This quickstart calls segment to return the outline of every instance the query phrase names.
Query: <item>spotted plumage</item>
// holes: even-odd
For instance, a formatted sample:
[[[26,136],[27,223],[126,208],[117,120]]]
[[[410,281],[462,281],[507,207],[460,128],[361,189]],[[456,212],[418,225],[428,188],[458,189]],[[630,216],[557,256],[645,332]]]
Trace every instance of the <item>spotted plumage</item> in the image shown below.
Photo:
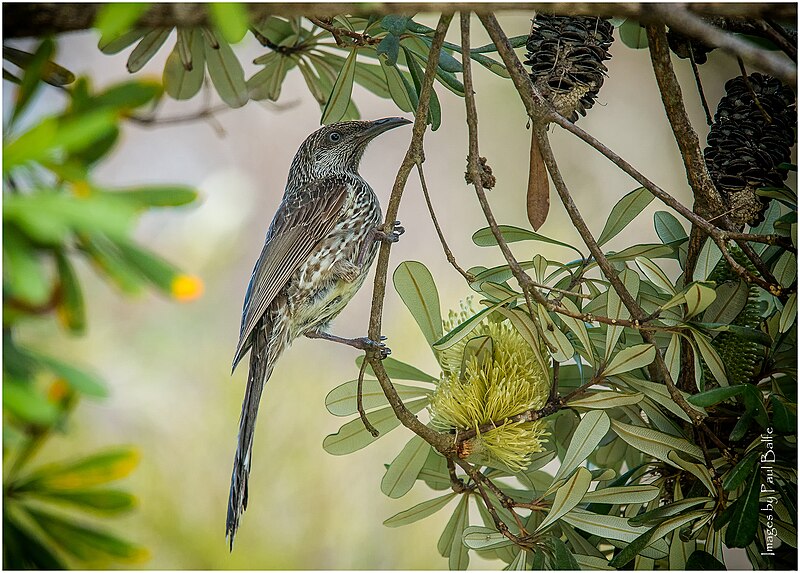
[[[233,362],[234,369],[246,353],[250,352],[250,366],[240,422],[227,514],[226,533],[232,546],[242,512],[246,509],[255,423],[260,396],[279,356],[298,337],[326,338],[364,348],[379,344],[365,339],[343,339],[326,333],[329,322],[339,314],[361,286],[377,253],[376,239],[395,240],[402,230],[384,236],[376,229],[382,219],[379,201],[369,185],[358,173],[358,165],[368,143],[383,132],[411,122],[402,118],[387,118],[382,120],[345,122],[321,128],[308,137],[297,152],[291,166],[284,196],[267,233],[264,246],[252,274],[245,297],[239,340]]]

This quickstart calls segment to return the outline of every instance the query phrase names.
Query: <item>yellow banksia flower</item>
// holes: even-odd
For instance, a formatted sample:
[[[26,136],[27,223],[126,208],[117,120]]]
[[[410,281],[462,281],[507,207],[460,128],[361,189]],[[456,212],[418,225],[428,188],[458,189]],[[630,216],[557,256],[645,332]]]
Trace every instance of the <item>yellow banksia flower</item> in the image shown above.
[[[170,286],[171,296],[179,302],[187,302],[192,301],[202,296],[204,289],[204,284],[200,278],[192,275],[187,275],[181,274],[174,278]]]
[[[462,445],[461,453],[472,461],[486,465],[503,465],[514,471],[522,471],[527,467],[532,454],[542,451],[544,438],[548,435],[546,422],[542,420],[527,422],[509,422],[508,418],[529,410],[543,408],[549,393],[549,376],[540,367],[529,344],[508,321],[496,322],[487,319],[480,323],[468,336],[440,354],[439,358],[443,371],[431,401],[430,410],[434,426],[441,430],[457,432],[475,428],[479,435]],[[481,336],[491,337],[490,356],[482,360],[473,355],[465,359],[464,352],[469,340]],[[474,313],[466,302],[459,313],[451,313],[444,327],[452,329]],[[494,424],[494,428],[480,432],[480,427]]]

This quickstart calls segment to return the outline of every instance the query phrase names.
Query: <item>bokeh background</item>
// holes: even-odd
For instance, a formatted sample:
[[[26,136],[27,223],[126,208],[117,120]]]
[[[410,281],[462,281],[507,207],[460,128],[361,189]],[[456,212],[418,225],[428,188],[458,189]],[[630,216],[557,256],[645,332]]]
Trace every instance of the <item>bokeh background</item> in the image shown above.
[[[262,398],[250,486],[250,501],[232,554],[224,540],[225,510],[246,367],[230,375],[245,288],[268,226],[281,197],[290,160],[303,139],[319,126],[320,111],[296,68],[289,73],[277,106],[249,102],[244,108],[216,113],[213,119],[180,123],[127,125],[112,158],[97,170],[98,181],[115,186],[168,182],[195,185],[203,198],[196,206],[147,215],[137,232],[138,238],[206,284],[203,298],[183,305],[151,293],[130,301],[81,266],[89,308],[88,336],[70,339],[53,323],[31,323],[19,337],[41,349],[92,368],[110,384],[111,398],[101,402],[83,401],[68,433],[53,439],[39,455],[42,462],[118,444],[133,444],[142,452],[141,463],[125,485],[139,497],[139,509],[115,522],[116,529],[149,549],[150,559],[133,567],[160,569],[439,569],[447,566],[435,547],[448,515],[447,510],[405,528],[385,529],[382,520],[434,495],[420,482],[401,500],[389,500],[378,489],[384,469],[411,435],[402,427],[355,454],[338,458],[323,452],[321,441],[346,421],[326,412],[323,398],[334,387],[357,376],[357,351],[322,341],[298,340],[278,364]],[[616,39],[599,103],[579,123],[669,192],[688,203],[690,195],[683,168],[662,108],[647,50],[631,50]],[[461,266],[502,264],[499,250],[475,247],[469,236],[485,224],[474,194],[464,181],[467,134],[463,101],[439,86],[443,115],[442,128],[425,136],[426,178],[442,227]],[[498,178],[489,198],[499,223],[526,227],[525,196],[530,136],[523,107],[510,83],[475,65],[481,150]],[[599,233],[614,202],[638,185],[592,149],[555,127],[551,139],[567,182],[592,231]],[[443,309],[456,308],[470,290],[446,261],[429,218],[416,174],[412,172],[399,214],[407,232],[392,249],[390,272],[403,260],[419,260],[430,268],[439,287]],[[127,52],[105,57],[97,48],[98,33],[91,31],[60,36],[56,61],[101,87],[126,79]],[[417,327],[390,285],[384,313],[384,332],[395,357],[437,375],[436,363]],[[365,155],[361,172],[385,202],[409,141],[410,129],[396,129],[376,140]],[[700,71],[712,113],[727,79],[739,74],[736,61],[715,50]],[[335,334],[359,337],[367,332],[371,278],[334,324]],[[703,142],[707,129],[688,60],[674,60],[692,121]],[[655,240],[651,214],[662,207],[655,202],[607,247],[612,249]],[[578,245],[579,239],[553,191],[551,213],[540,233]],[[356,85],[353,97],[365,119],[399,114],[391,101],[378,98]],[[186,115],[216,103],[200,95],[190,102],[163,101],[157,117]],[[26,120],[60,110],[64,100],[56,90],[43,90]],[[504,13],[498,18],[509,36],[528,33],[531,13]],[[249,62],[265,50],[249,38],[235,47],[249,77],[256,70]],[[169,50],[165,46],[139,75],[159,76]],[[538,252],[551,259],[568,256],[557,247],[537,243]],[[489,42],[478,21],[473,19],[473,46]],[[512,246],[519,259],[532,258],[531,243]],[[499,563],[472,558],[473,568],[497,568]],[[447,40],[460,42],[456,23],[452,25]],[[417,20],[433,27],[437,18],[426,14]],[[4,103],[14,95],[4,81]]]

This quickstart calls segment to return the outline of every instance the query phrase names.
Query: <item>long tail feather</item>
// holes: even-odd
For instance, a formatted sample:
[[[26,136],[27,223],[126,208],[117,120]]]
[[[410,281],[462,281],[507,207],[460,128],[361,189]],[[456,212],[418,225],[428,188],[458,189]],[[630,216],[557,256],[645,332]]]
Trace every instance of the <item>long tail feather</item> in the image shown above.
[[[250,365],[246,390],[243,402],[236,450],[233,467],[227,513],[226,536],[230,538],[230,549],[232,550],[235,535],[238,529],[241,515],[247,507],[248,495],[248,480],[251,464],[253,442],[258,408],[263,389],[272,372],[275,363],[285,345],[283,334],[285,330],[281,308],[267,313],[263,319],[263,326],[254,330],[253,343],[250,352]]]

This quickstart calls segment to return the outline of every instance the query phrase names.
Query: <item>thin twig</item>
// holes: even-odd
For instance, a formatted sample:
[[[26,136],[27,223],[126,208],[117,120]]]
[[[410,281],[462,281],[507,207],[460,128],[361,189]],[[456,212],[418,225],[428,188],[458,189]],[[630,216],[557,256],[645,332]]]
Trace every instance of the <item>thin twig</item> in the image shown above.
[[[754,102],[768,124],[773,122],[771,117],[761,104],[760,100],[753,87],[748,74],[744,61],[739,57],[737,60],[744,82]]]
[[[417,169],[421,184],[424,196],[431,218],[440,241],[447,260],[465,279],[468,283],[475,280],[475,276],[463,269],[457,262],[452,252],[447,243],[436,216],[433,207],[425,180],[423,167],[421,162],[417,162]]]
[[[357,409],[366,430],[376,439],[379,435],[379,431],[372,425],[367,416],[363,406],[363,385],[365,370],[368,363],[365,359],[361,364],[357,382]]]
[[[698,66],[695,59],[691,43],[689,43],[690,59],[691,64],[699,97],[706,117],[707,125],[710,126],[713,124],[713,118],[706,98],[701,80]]]

